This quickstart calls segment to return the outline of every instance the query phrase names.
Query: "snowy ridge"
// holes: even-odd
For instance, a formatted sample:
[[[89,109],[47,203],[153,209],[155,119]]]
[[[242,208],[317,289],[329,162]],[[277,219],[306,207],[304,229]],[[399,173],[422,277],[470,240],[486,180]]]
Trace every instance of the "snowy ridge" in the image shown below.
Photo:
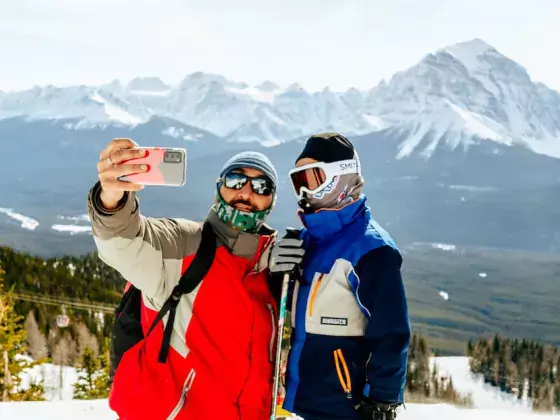
[[[489,140],[508,145],[520,145],[541,154],[560,157],[560,93],[532,81],[524,68],[481,40],[476,39],[443,48],[408,69],[397,73],[388,82],[384,81],[367,92],[352,88],[345,92],[334,92],[327,88],[317,92],[308,92],[297,82],[282,88],[269,80],[253,86],[228,80],[223,76],[198,72],[188,75],[176,86],[169,86],[156,77],[135,78],[125,86],[117,80],[97,87],[79,86],[57,88],[53,86],[37,87],[22,92],[0,93],[0,119],[23,115],[34,119],[80,117],[83,122],[72,127],[77,129],[110,122],[131,125],[141,124],[154,115],[171,118],[238,142],[258,141],[266,145],[272,145],[319,131],[336,130],[351,136],[385,130],[400,141],[397,157],[402,158],[417,152],[428,158],[440,148],[467,149],[482,141]]]
[[[10,93],[0,97],[0,118],[8,118],[18,116],[25,116],[29,119],[57,119],[82,118],[86,126],[97,123],[114,122],[129,125],[135,125],[147,121],[153,113],[147,108],[135,105],[125,97],[100,89],[83,86],[64,88],[59,88],[52,86],[36,87],[26,91]]]

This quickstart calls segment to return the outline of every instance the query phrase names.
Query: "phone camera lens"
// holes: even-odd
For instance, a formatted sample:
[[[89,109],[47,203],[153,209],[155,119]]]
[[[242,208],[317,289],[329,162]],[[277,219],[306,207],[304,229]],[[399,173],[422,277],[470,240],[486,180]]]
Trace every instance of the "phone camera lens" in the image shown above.
[[[164,161],[170,163],[179,163],[183,160],[182,159],[181,153],[168,151],[166,153],[164,157]]]

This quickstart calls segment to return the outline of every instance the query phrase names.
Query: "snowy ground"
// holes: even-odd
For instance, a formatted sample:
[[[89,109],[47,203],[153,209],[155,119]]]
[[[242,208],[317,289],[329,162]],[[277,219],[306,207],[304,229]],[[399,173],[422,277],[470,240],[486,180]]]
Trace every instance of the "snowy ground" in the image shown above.
[[[29,375],[22,375],[23,379],[21,384],[24,389],[31,380],[40,381],[44,379],[45,398],[49,401],[68,401],[73,399],[73,385],[77,380],[78,376],[75,368],[65,366],[62,370],[62,376],[61,374],[60,367],[52,364],[44,364],[35,366],[31,371]],[[1,416],[0,420],[4,420]],[[60,385],[62,382],[62,388]],[[0,407],[0,413],[2,412]]]
[[[0,420],[77,420],[116,420],[117,416],[108,408],[105,399],[96,401],[65,401],[10,403],[0,403]],[[437,405],[407,404],[407,409],[398,415],[398,420],[520,420],[535,420],[549,418],[551,416],[519,412],[512,409],[460,409],[447,405]]]
[[[518,400],[484,384],[482,380],[470,374],[468,366],[468,359],[464,357],[445,357],[435,359],[441,373],[449,372],[452,376],[454,384],[460,393],[472,393],[475,409],[461,409],[445,404],[430,405],[424,404],[407,404],[405,410],[399,414],[398,419],[403,420],[533,420],[550,418],[550,415],[538,415],[530,412],[530,401],[526,399]],[[58,400],[57,388],[59,371],[58,367],[51,365],[46,365],[42,367],[37,367],[33,375],[44,375],[50,392],[47,396],[54,400],[45,402],[0,403],[0,420],[77,420],[116,420],[117,416],[108,407],[106,400],[88,401],[80,401],[72,400],[72,381],[76,378],[75,371],[69,369],[64,371],[63,401]]]

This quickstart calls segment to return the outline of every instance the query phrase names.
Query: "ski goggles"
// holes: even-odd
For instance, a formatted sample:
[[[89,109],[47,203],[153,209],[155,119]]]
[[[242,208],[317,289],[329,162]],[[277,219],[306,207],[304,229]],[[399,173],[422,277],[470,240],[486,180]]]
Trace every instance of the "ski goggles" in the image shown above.
[[[313,195],[322,190],[329,185],[336,176],[355,173],[360,174],[360,165],[358,159],[353,159],[329,163],[319,162],[314,163],[295,168],[289,171],[289,175],[297,198],[303,198],[303,194],[306,193]]]
[[[225,187],[229,189],[240,190],[249,182],[253,192],[259,195],[266,196],[270,196],[273,192],[274,189],[272,181],[266,176],[262,176],[250,177],[242,173],[236,172],[229,172],[220,180]]]

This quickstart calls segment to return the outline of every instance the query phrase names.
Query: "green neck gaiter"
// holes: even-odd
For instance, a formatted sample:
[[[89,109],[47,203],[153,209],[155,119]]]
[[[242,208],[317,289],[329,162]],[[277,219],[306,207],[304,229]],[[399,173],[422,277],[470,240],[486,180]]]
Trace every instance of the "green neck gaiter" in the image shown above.
[[[223,200],[219,191],[217,194],[217,202],[214,204],[213,209],[217,214],[221,220],[237,229],[251,233],[256,233],[261,228],[270,212],[271,212],[272,206],[266,210],[253,212],[247,212],[239,210],[231,206]]]

